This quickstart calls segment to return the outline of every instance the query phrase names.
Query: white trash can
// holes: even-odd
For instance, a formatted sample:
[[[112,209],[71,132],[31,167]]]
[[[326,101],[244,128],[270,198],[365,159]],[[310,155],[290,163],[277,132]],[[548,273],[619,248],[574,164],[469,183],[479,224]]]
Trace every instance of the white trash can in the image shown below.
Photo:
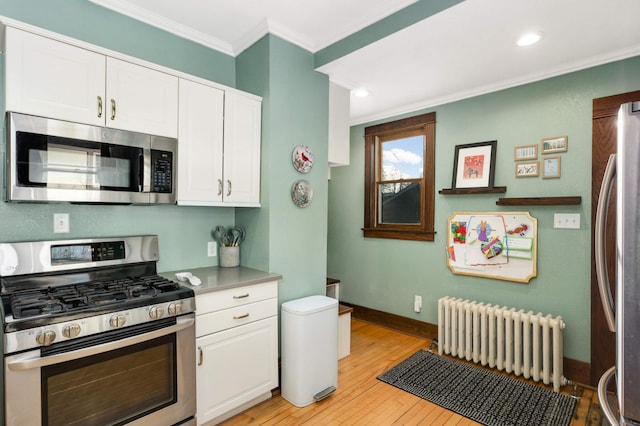
[[[324,296],[310,296],[282,303],[281,326],[281,394],[284,399],[298,407],[303,407],[328,396],[336,390],[338,374],[338,300]]]

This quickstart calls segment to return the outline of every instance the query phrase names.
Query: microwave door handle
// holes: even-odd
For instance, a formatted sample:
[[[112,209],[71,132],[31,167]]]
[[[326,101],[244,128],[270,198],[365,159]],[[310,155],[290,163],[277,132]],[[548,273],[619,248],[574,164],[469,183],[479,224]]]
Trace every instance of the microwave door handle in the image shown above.
[[[53,365],[102,353],[147,341],[177,332],[192,326],[196,323],[193,316],[187,316],[178,319],[176,324],[171,326],[147,333],[77,350],[45,357],[41,357],[19,360],[7,363],[7,367],[13,371],[19,371],[44,367],[44,366]]]
[[[611,154],[608,161],[604,174],[599,195],[595,221],[595,253],[596,273],[599,291],[607,324],[610,331],[615,332],[616,330],[613,298],[611,292],[606,259],[606,231],[607,213],[613,185],[616,175],[616,154]]]
[[[607,419],[611,425],[619,425],[619,419],[617,419],[609,403],[607,396],[607,390],[610,379],[613,377],[616,370],[615,365],[606,371],[601,377],[598,383],[597,392],[601,408]]]
[[[138,157],[138,188],[137,192],[143,192],[144,182],[145,169],[144,166],[144,154],[139,152]]]
[[[144,152],[139,155],[139,171],[140,175],[139,176],[140,180],[139,183],[139,192],[151,192],[151,149],[145,149]]]

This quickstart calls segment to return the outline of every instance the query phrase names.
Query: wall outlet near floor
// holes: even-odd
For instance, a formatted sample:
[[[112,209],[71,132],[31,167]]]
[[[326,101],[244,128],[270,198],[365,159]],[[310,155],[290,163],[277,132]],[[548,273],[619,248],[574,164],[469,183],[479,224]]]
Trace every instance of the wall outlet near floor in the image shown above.
[[[207,256],[210,257],[216,257],[217,255],[217,245],[215,241],[209,241],[207,247]]]
[[[414,298],[414,311],[417,313],[421,312],[422,304],[422,297],[418,295],[415,295]]]
[[[54,233],[68,233],[70,228],[69,223],[69,214],[54,214],[53,219],[53,229]]]
[[[554,228],[561,229],[580,229],[580,214],[560,214],[556,213],[554,216]]]

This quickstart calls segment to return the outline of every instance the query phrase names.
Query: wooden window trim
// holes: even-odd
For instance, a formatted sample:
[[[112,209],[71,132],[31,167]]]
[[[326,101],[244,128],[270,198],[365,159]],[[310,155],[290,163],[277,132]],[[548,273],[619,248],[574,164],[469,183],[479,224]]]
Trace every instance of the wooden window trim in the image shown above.
[[[435,134],[436,112],[429,113],[365,128],[365,195],[365,211],[363,235],[368,238],[382,238],[421,241],[434,241],[435,234],[434,225],[435,171]],[[376,167],[376,144],[379,137],[394,133],[407,132],[417,130],[424,130],[426,138],[424,149],[424,165],[421,196],[422,200],[421,225],[400,225],[378,224],[377,220]]]

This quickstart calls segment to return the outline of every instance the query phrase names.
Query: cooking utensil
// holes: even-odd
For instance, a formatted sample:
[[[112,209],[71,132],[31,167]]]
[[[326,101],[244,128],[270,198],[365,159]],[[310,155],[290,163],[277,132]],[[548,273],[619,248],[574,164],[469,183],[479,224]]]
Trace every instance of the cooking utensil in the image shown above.
[[[246,234],[244,228],[237,226],[230,230],[230,234],[231,233],[233,237],[232,242],[232,246],[238,246],[245,238]]]

